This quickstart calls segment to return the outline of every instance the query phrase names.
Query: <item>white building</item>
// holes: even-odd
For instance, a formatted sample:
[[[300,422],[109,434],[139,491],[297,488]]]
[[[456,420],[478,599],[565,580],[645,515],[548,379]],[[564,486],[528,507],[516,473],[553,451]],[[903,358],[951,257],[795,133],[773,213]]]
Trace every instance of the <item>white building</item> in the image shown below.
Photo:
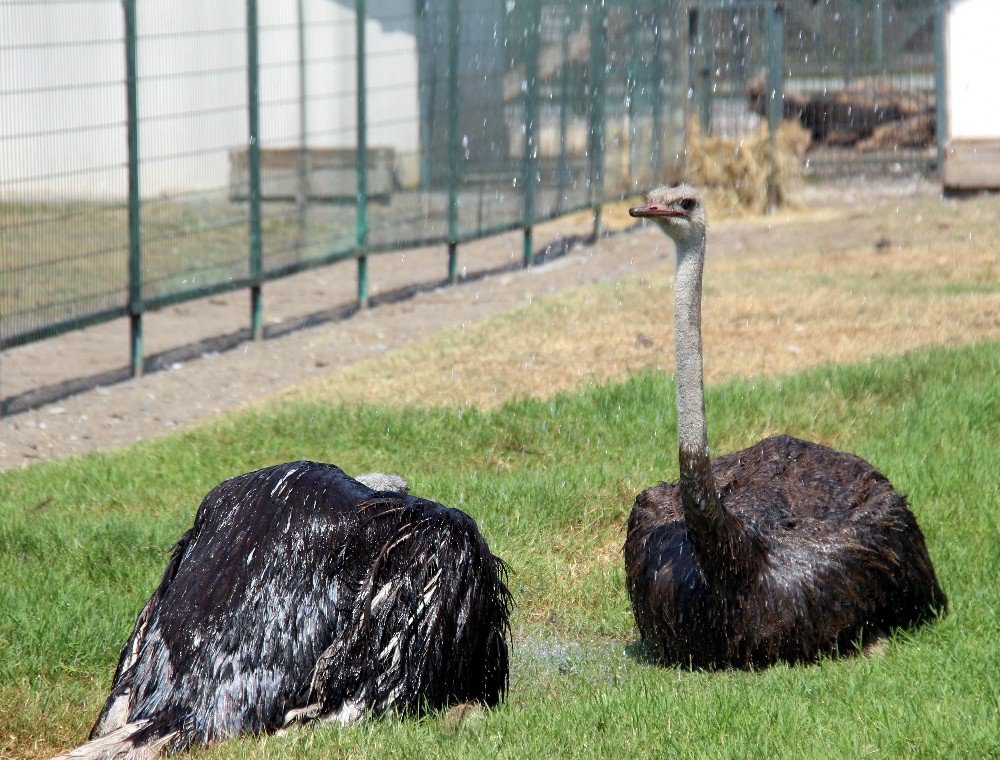
[[[946,119],[947,130],[944,156],[943,183],[948,189],[971,189],[1000,188],[1000,48],[997,37],[1000,26],[1000,2],[996,0],[948,0],[945,33],[946,86],[947,96]]]
[[[0,4],[0,198],[40,200],[122,200],[127,194],[126,79],[121,0],[97,2]],[[137,4],[141,187],[143,197],[227,188],[230,152],[246,147],[248,140],[245,10],[244,0],[139,0]],[[306,66],[299,68],[298,2],[259,0],[260,125],[262,148],[300,146],[300,71],[306,84],[307,145],[318,148],[354,148],[356,140],[355,76],[356,18],[351,0],[302,0]],[[420,143],[416,11],[412,0],[371,2],[366,27],[369,145],[393,148],[403,171],[412,171]]]

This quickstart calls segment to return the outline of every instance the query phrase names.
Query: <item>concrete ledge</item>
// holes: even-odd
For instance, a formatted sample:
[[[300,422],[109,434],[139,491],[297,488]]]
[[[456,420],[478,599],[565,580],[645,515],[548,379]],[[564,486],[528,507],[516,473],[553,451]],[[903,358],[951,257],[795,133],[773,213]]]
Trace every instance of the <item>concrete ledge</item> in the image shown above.
[[[946,146],[942,177],[944,188],[951,190],[979,190],[1000,188],[1000,139],[954,139]]]

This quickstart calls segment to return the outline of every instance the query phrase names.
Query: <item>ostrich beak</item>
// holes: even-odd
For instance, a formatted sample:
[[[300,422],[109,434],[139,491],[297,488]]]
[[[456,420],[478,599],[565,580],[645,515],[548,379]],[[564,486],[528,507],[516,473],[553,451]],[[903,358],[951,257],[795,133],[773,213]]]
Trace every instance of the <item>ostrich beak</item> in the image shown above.
[[[684,212],[664,206],[656,204],[648,204],[640,206],[629,208],[629,213],[631,217],[642,218],[662,218],[683,217],[687,215]]]

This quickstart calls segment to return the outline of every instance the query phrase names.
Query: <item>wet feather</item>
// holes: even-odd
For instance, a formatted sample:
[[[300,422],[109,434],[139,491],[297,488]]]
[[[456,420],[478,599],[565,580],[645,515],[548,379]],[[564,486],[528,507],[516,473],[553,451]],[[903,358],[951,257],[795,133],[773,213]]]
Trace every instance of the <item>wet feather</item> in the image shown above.
[[[272,733],[286,725],[320,719],[354,720],[391,711],[406,714],[468,701],[496,705],[507,692],[510,599],[504,563],[492,554],[472,519],[460,511],[400,492],[377,492],[332,465],[297,461],[226,480],[207,495],[190,530],[175,544],[161,582],[143,608],[122,651],[110,694],[90,734],[95,750],[111,736],[122,736],[114,757],[148,756],[150,751],[177,751],[242,734]],[[86,744],[72,757],[111,756],[85,754]]]

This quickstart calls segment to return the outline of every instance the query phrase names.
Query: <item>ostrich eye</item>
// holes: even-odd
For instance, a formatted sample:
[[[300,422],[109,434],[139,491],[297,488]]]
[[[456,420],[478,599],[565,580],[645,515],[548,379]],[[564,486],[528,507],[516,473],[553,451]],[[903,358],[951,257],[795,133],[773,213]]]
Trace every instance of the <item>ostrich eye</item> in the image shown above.
[[[694,209],[697,204],[695,200],[691,198],[685,198],[679,202],[680,207],[685,211],[689,212]]]

